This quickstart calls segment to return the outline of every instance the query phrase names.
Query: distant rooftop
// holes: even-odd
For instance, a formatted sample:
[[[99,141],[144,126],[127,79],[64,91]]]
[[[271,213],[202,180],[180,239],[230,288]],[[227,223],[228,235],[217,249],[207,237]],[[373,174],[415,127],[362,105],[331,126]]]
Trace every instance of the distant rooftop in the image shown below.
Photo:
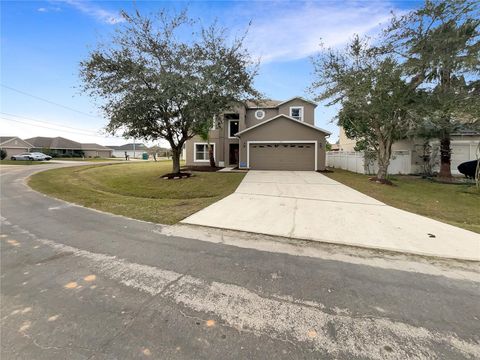
[[[129,143],[119,146],[107,146],[111,149],[116,150],[122,150],[126,151],[130,150],[134,150],[134,144],[135,146],[135,150],[148,150],[148,148],[145,144],[141,143]]]
[[[84,150],[111,150],[111,148],[99,144],[93,143],[81,143],[81,149]]]
[[[31,144],[35,148],[42,149],[40,148],[58,149],[81,150],[111,150],[111,149],[99,144],[93,143],[82,143],[76,142],[72,140],[61,137],[34,137],[29,139],[25,139],[25,141]]]
[[[33,145],[33,147],[38,148],[61,149],[67,149],[78,150],[82,149],[81,145],[82,144],[62,137],[35,137],[24,140]]]

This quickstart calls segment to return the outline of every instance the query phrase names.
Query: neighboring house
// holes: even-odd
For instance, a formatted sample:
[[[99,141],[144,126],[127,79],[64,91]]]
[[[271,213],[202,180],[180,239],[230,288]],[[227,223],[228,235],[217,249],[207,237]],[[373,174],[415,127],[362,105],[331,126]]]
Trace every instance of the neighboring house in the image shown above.
[[[389,169],[389,173],[394,174],[422,174],[424,161],[423,160],[425,140],[420,138],[402,140],[395,142],[392,147],[392,165]],[[451,135],[451,166],[452,174],[459,174],[457,167],[463,162],[477,159],[478,148],[480,141],[480,133],[475,131],[467,130],[463,130]],[[352,165],[357,161],[363,161],[362,156],[355,152],[356,141],[346,137],[344,130],[340,126],[339,139],[339,151],[334,154],[327,154],[327,166],[334,166],[358,172],[366,166],[358,165]],[[439,170],[439,141],[434,139],[428,142],[433,150],[433,155],[435,155],[437,164],[434,169]],[[366,173],[372,172],[367,169]],[[372,168],[373,173],[376,170]],[[338,159],[344,158],[343,161]]]
[[[92,143],[84,144],[68,139],[61,137],[35,137],[24,140],[31,144],[32,144],[32,151],[48,152],[56,156],[60,157],[64,155],[68,156],[103,157],[112,157],[112,149],[105,147],[101,145]]]
[[[145,144],[141,143],[129,143],[119,146],[109,146],[113,151],[113,156],[116,157],[125,157],[125,153],[126,151],[130,158],[142,158],[142,154],[145,152],[148,152],[148,148]]]
[[[339,130],[339,138],[338,143],[339,147],[338,151],[346,151],[348,152],[355,151],[354,149],[356,145],[356,141],[347,137],[345,133],[345,130],[340,125]]]
[[[325,151],[326,137],[331,133],[315,126],[314,112],[316,104],[308,100],[298,97],[283,101],[270,100],[255,102],[250,101],[239,105],[222,115],[220,126],[211,130],[209,134],[217,166],[237,166],[244,169],[273,170],[323,170],[325,166]],[[198,136],[186,141],[186,164],[190,166],[209,165],[209,159],[207,143]]]
[[[113,150],[110,148],[94,143],[81,143],[81,148],[84,153],[84,156],[88,158],[93,157],[109,158],[112,157]]]
[[[2,136],[0,139],[0,148],[6,151],[8,160],[12,156],[20,154],[25,152],[29,152],[32,147],[34,147],[30,143],[15,136]]]

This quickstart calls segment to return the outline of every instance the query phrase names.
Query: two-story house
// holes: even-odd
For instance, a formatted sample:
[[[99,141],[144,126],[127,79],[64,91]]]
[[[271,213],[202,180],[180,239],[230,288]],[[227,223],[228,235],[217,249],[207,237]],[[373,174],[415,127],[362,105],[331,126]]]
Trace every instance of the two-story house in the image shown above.
[[[219,126],[210,131],[210,141],[213,146],[214,155],[217,166],[237,166],[244,169],[263,170],[325,170],[325,151],[326,137],[331,133],[315,126],[314,112],[316,104],[299,96],[285,101],[275,101],[271,100],[255,102],[248,102],[238,105],[230,111],[223,114]],[[186,165],[191,166],[208,165],[209,159],[207,143],[197,136],[186,142]]]

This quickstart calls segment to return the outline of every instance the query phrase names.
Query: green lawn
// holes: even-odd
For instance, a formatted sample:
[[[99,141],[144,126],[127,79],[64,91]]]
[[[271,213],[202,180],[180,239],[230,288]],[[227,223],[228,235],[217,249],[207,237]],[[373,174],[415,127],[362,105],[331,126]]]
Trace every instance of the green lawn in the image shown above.
[[[235,191],[245,174],[236,173],[194,172],[191,178],[179,180],[167,180],[161,179],[161,175],[171,172],[171,161],[162,161],[160,162],[139,162],[112,164],[99,164],[50,170],[33,175],[28,182],[30,186],[39,191],[55,197],[96,209],[137,219],[166,224],[173,224],[228,195]]]
[[[48,163],[49,162],[40,161],[22,160],[9,160],[3,159],[5,160],[0,160],[0,165],[35,165]]]
[[[397,186],[387,186],[368,181],[371,176],[358,174],[335,168],[333,173],[325,173],[325,175],[389,205],[428,217],[476,232],[480,234],[480,192],[474,185],[456,185],[435,183],[420,177],[408,176],[396,176],[390,179]]]

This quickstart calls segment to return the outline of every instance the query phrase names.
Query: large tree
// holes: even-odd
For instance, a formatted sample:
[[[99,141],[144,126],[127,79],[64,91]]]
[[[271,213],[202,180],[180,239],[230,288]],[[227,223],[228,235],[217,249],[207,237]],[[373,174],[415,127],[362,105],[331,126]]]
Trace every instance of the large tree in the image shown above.
[[[125,22],[121,24],[110,42],[105,45],[99,45],[79,67],[84,91],[102,100],[102,108],[109,121],[106,129],[112,133],[122,132],[125,137],[141,138],[148,141],[167,140],[172,150],[173,172],[180,172],[180,155],[185,142],[213,123],[214,116],[226,110],[235,102],[259,95],[253,87],[253,79],[258,69],[243,45],[244,36],[228,41],[226,31],[215,24],[203,29],[183,11],[172,16],[162,11],[155,15],[145,16],[136,11],[132,14],[121,12]]]
[[[394,19],[386,32],[390,45],[388,51],[395,53],[403,63],[412,87],[424,89],[428,95],[423,103],[422,119],[425,121],[420,131],[440,140],[440,177],[451,177],[450,163],[451,159],[450,135],[464,127],[470,128],[479,127],[480,109],[480,83],[479,79],[480,67],[480,17],[478,0],[446,0],[428,1],[421,8]]]
[[[355,36],[343,51],[337,51],[330,49],[325,49],[313,60],[315,80],[312,85],[317,101],[327,101],[328,106],[338,104],[341,108],[337,117],[339,125],[343,127],[348,137],[357,140],[357,144],[362,145],[363,150],[373,152],[378,163],[377,179],[382,182],[386,180],[392,149],[392,145],[395,141],[405,137],[412,127],[414,118],[411,114],[417,95],[403,78],[402,70],[393,57],[387,55],[378,48],[370,45],[367,41]]]

